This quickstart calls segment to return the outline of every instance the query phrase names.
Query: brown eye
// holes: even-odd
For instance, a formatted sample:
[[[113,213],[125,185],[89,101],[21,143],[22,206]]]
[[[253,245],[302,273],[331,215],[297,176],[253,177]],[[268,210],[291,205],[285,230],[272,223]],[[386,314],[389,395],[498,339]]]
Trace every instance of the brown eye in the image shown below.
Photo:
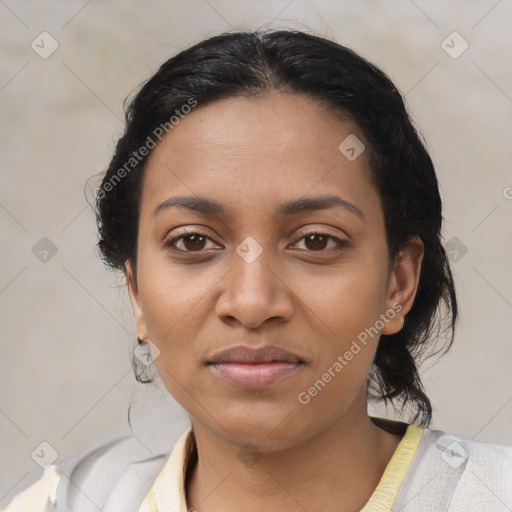
[[[311,251],[326,254],[338,251],[348,245],[348,243],[334,236],[322,233],[313,232],[306,235],[299,239],[295,244],[303,243],[306,251]],[[334,246],[328,247],[330,241],[334,241]]]
[[[203,235],[197,234],[191,234],[183,237],[184,245],[187,250],[196,250],[204,248],[205,243],[206,239]]]
[[[324,250],[329,237],[319,234],[313,234],[305,237],[305,244],[308,249],[315,250]]]
[[[193,232],[186,234],[180,235],[165,241],[163,244],[165,248],[168,248],[183,252],[199,252],[206,248],[205,247],[208,241],[212,240],[208,237],[200,233]]]

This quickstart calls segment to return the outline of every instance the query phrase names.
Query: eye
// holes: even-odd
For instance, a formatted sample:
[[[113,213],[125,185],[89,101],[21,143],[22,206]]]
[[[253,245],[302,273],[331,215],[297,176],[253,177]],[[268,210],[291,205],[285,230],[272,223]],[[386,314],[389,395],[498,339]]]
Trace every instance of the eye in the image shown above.
[[[169,248],[184,252],[200,252],[205,249],[207,241],[213,242],[206,234],[199,232],[188,232],[165,240],[162,245],[166,248]],[[181,248],[177,246],[181,244]]]
[[[339,251],[349,243],[334,236],[324,233],[314,231],[308,233],[297,241],[294,245],[298,243],[303,240],[307,251],[309,251],[329,253]],[[334,242],[329,250],[326,246],[330,240]]]
[[[207,247],[209,241],[213,243],[210,237],[201,232],[195,231],[193,232],[183,233],[177,236],[167,239],[163,242],[163,246],[174,250],[188,253],[195,252],[200,252],[214,247]],[[292,245],[296,245],[303,240],[305,245],[305,250],[309,251],[327,253],[336,252],[349,244],[337,237],[324,233],[315,231],[306,234]],[[333,242],[330,248],[326,247],[329,241]]]

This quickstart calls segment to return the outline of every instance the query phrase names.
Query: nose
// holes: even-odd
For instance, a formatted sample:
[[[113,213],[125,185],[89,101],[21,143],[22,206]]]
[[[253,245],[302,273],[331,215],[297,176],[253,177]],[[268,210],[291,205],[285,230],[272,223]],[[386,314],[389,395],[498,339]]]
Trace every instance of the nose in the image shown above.
[[[237,254],[233,254],[234,263],[231,269],[222,281],[223,288],[215,307],[217,316],[224,322],[233,323],[237,322],[251,329],[256,329],[271,319],[278,320],[285,322],[290,320],[294,310],[291,290],[280,276],[278,270],[265,255],[265,250],[255,261],[247,262]]]

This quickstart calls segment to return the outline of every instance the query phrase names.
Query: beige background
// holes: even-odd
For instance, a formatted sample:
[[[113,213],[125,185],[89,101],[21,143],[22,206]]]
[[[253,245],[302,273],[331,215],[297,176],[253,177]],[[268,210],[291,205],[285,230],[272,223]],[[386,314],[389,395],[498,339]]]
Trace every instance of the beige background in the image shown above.
[[[445,207],[445,241],[456,237],[468,250],[453,266],[462,310],[454,348],[440,363],[424,372],[424,382],[435,407],[434,427],[479,440],[512,444],[512,273],[510,269],[512,204],[511,141],[512,85],[511,4],[509,0],[362,1],[316,0],[257,1],[210,0],[126,2],[114,1],[18,2],[7,0],[0,2],[2,65],[0,71],[1,147],[0,221],[2,232],[0,287],[2,350],[0,398],[0,506],[42,473],[30,455],[44,440],[56,450],[60,460],[92,444],[129,431],[126,419],[128,404],[133,400],[135,432],[161,449],[172,445],[187,423],[185,414],[157,389],[135,385],[128,359],[135,335],[122,282],[104,269],[94,252],[95,224],[82,190],[87,179],[106,167],[115,141],[122,131],[122,102],[125,96],[170,56],[201,39],[224,31],[265,26],[308,29],[348,45],[384,69],[406,96],[409,107],[427,140],[437,168]],[[455,60],[442,49],[441,42],[455,30],[470,44],[467,50]],[[46,30],[60,46],[44,60],[30,46]],[[57,247],[57,253],[44,264],[31,249],[44,236]]]

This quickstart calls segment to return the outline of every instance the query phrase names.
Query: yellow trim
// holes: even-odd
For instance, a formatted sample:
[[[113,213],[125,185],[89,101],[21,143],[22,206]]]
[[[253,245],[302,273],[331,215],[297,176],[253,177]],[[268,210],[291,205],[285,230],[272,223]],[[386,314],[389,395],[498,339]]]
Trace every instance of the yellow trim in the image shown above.
[[[178,502],[178,509],[172,508],[178,512],[186,512],[184,491],[185,487],[184,476],[184,469],[189,445],[188,443],[192,429],[189,427],[180,437],[173,448],[165,463],[140,507],[138,512],[159,512],[158,503],[163,507],[174,507]]]
[[[374,492],[366,504],[359,512],[389,512],[397,494],[399,488],[415,454],[423,433],[423,429],[413,425],[409,425],[405,434],[388,464]]]

